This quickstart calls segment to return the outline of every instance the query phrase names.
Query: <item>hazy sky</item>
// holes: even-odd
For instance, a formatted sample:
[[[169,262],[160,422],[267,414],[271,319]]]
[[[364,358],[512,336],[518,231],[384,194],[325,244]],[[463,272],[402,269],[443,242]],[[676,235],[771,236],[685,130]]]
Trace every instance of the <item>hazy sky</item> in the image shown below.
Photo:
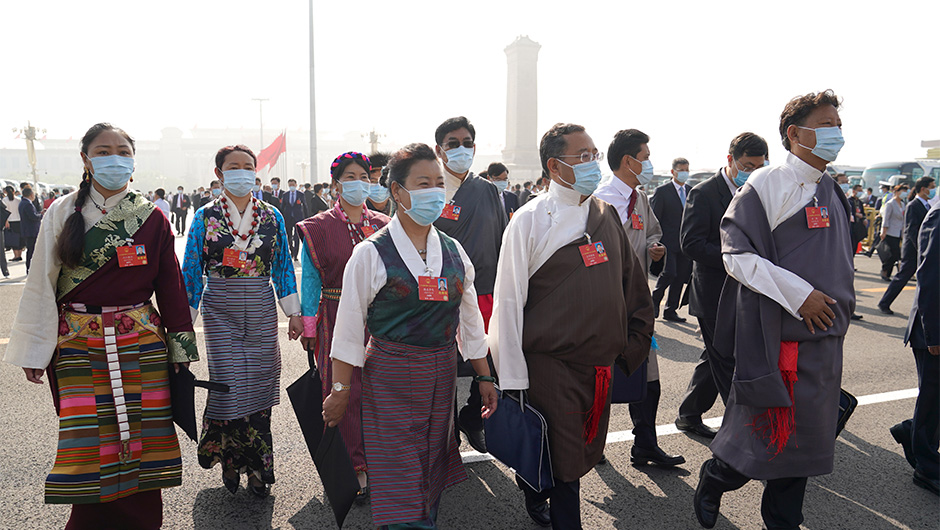
[[[925,156],[920,140],[940,138],[940,78],[936,24],[940,17],[940,1],[851,2],[847,1],[626,1],[535,2],[478,0],[471,2],[411,1],[315,1],[316,80],[318,128],[321,134],[377,129],[390,143],[433,142],[433,130],[444,118],[463,114],[476,125],[479,152],[499,152],[505,141],[506,60],[503,49],[521,34],[542,44],[539,59],[539,134],[559,120],[582,123],[603,151],[616,130],[636,127],[650,134],[653,165],[661,171],[677,156],[689,157],[693,169],[718,167],[733,136],[747,129],[763,135],[771,145],[771,160],[783,156],[776,125],[784,103],[794,95],[830,88],[845,100],[842,115],[847,143],[837,163],[859,165]],[[266,130],[308,128],[308,1],[165,0],[161,2],[2,1],[0,20],[4,42],[0,96],[0,136],[32,119],[54,138],[80,137],[91,124],[107,119],[143,139],[158,139],[162,127],[257,127],[257,97],[271,98],[264,108]],[[367,149],[363,142],[348,149]]]

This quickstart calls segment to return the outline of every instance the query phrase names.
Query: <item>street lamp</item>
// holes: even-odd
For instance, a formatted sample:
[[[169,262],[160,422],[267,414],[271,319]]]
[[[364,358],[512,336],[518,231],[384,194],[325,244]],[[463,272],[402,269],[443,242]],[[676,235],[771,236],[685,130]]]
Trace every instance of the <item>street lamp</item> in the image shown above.
[[[47,133],[46,129],[40,129],[31,125],[29,121],[26,127],[21,129],[13,128],[13,132],[24,135],[27,146],[27,154],[29,163],[31,167],[31,173],[34,183],[38,183],[37,168],[37,163],[34,142],[39,132],[43,134]]]
[[[257,101],[259,104],[259,125],[260,139],[259,152],[264,149],[263,130],[263,103],[270,100],[267,98],[252,98],[253,101]]]

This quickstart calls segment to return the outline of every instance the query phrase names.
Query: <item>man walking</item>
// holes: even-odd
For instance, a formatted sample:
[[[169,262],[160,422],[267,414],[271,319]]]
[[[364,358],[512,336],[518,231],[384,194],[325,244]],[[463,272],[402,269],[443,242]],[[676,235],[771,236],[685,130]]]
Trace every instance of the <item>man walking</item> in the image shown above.
[[[305,198],[303,192],[297,189],[296,180],[292,178],[288,180],[288,190],[283,193],[281,197],[281,205],[280,210],[285,222],[291,255],[296,262],[297,255],[300,244],[300,234],[295,224],[307,218],[307,210]]]
[[[183,187],[179,186],[176,194],[172,199],[172,206],[171,210],[175,217],[175,224],[177,235],[181,236],[185,234],[188,211],[191,205],[190,197],[185,193]]]
[[[655,314],[658,318],[660,304],[668,288],[669,291],[663,315],[664,320],[681,323],[686,322],[685,318],[678,316],[676,312],[680,305],[683,286],[690,281],[692,265],[691,260],[680,250],[679,237],[683,211],[691,188],[686,182],[689,176],[689,161],[684,158],[676,158],[672,163],[672,179],[656,188],[650,203],[654,213],[659,220],[663,233],[662,240],[668,254],[663,272],[660,276],[652,293]]]
[[[905,211],[901,260],[898,270],[878,304],[878,308],[882,313],[890,315],[895,314],[889,307],[913,276],[917,268],[918,244],[918,234],[922,223],[930,207],[928,201],[935,196],[936,183],[930,176],[925,176],[918,179],[914,184],[912,192],[912,198],[909,202]]]

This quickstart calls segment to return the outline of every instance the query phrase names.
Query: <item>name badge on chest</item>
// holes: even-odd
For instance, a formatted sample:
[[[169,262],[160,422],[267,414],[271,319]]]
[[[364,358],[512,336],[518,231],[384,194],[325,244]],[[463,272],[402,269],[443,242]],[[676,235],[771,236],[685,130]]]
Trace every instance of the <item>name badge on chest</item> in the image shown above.
[[[607,262],[609,259],[607,255],[602,241],[592,242],[590,235],[584,233],[588,240],[588,244],[579,246],[580,253],[585,266],[588,267]]]
[[[363,238],[367,238],[374,234],[378,229],[377,225],[365,225],[361,227],[361,231],[363,235]]]
[[[148,263],[145,245],[141,244],[137,245],[121,246],[116,248],[118,262],[119,268],[147,265]]]
[[[636,213],[632,213],[631,218],[632,228],[636,230],[642,230],[644,227],[642,216]]]
[[[812,207],[806,207],[805,210],[807,218],[807,224],[809,229],[826,228],[830,226],[830,221],[827,207],[820,207],[814,206]]]
[[[447,278],[443,277],[425,276],[418,277],[419,294],[419,300],[426,301],[449,301],[449,296],[447,282]]]
[[[223,260],[222,265],[239,269],[243,269],[247,266],[248,255],[247,251],[242,251],[231,248],[225,248],[223,252]]]
[[[456,221],[459,219],[461,207],[451,204],[447,204],[444,208],[440,217],[444,219],[452,220]]]

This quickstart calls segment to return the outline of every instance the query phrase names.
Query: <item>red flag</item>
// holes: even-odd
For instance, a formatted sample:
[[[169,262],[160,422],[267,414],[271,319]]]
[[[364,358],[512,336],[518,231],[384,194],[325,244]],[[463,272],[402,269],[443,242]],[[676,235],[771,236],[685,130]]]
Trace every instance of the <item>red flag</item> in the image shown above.
[[[258,154],[257,159],[256,171],[260,172],[266,166],[273,168],[281,154],[286,152],[286,130],[274,140],[270,145],[265,148]]]

